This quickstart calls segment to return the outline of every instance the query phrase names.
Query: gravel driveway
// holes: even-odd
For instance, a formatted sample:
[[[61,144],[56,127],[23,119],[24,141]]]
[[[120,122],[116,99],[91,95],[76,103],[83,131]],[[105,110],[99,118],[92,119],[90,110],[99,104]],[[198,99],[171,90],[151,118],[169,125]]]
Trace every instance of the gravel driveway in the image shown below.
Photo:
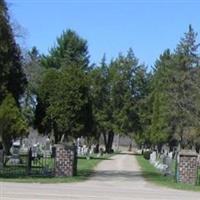
[[[54,199],[59,200],[105,200],[145,200],[149,199],[154,200],[200,200],[200,192],[192,192],[182,191],[159,187],[145,181],[141,175],[141,172],[136,160],[135,156],[127,154],[121,154],[113,157],[109,160],[102,161],[97,167],[95,175],[87,181],[78,183],[57,184],[53,184],[9,183],[0,183],[0,200],[50,200]]]

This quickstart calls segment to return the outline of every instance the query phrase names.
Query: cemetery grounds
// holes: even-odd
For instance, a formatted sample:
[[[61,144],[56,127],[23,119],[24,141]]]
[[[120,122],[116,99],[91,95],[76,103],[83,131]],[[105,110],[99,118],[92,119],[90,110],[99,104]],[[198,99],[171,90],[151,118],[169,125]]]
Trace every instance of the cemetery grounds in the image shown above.
[[[141,168],[142,172],[143,175],[146,180],[160,186],[162,186],[175,189],[187,190],[196,191],[200,191],[200,166],[198,167],[197,184],[195,185],[185,184],[178,182],[177,181],[176,173],[177,167],[177,162],[175,158],[171,159],[171,160],[168,164],[168,170],[162,169],[162,164],[164,167],[165,163],[165,160],[163,163],[163,154],[159,155],[157,159],[156,160],[152,162],[150,158],[150,155],[146,157],[146,153],[145,155],[137,154],[136,152],[136,157],[139,164]]]

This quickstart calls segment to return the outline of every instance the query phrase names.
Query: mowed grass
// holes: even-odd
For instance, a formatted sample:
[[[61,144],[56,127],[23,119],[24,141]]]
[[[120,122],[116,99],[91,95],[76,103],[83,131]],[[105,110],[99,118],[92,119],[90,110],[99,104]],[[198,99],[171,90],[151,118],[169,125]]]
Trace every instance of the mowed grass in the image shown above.
[[[98,163],[104,160],[112,159],[113,158],[109,158],[115,154],[104,154],[106,155],[97,158],[96,156],[91,157],[88,161],[85,157],[79,157],[78,160],[77,171],[77,175],[72,177],[47,177],[41,176],[43,177],[35,176],[27,176],[23,175],[19,176],[11,176],[4,178],[6,177],[0,177],[0,182],[11,182],[30,183],[62,183],[77,182],[86,180],[93,174],[94,170],[94,169]]]
[[[169,176],[165,176],[158,171],[154,166],[149,163],[149,161],[144,159],[143,156],[138,155],[137,158],[137,160],[142,169],[143,175],[146,180],[161,186],[163,186],[175,189],[187,190],[196,191],[200,191],[200,185],[191,185],[179,183],[176,182],[175,177]]]

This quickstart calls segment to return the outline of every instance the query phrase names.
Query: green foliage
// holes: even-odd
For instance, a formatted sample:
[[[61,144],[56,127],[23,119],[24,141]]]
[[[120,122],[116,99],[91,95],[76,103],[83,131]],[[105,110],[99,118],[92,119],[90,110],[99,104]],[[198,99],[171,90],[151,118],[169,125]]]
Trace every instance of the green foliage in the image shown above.
[[[8,14],[8,9],[6,4],[4,0],[1,0],[0,3],[0,103],[4,99],[7,93],[7,92],[11,93],[18,103],[20,97],[23,93],[24,91],[24,87],[26,83],[26,79],[22,69],[21,56],[20,49],[15,40],[12,28],[10,24],[10,18]]]
[[[77,137],[81,134],[87,135],[88,127],[89,127],[87,119],[90,114],[88,110],[89,99],[88,94],[88,90],[89,86],[87,77],[82,69],[75,66],[65,68],[61,72],[54,69],[50,69],[46,74],[40,88],[39,95],[40,99],[46,107],[45,116],[42,122],[47,125],[52,124],[58,138],[60,139],[62,135],[69,136]]]
[[[64,31],[46,56],[40,56],[35,46],[29,51],[24,60],[23,66],[24,72],[22,70],[22,60],[20,50],[15,41],[5,1],[1,0],[0,3],[0,104],[5,98],[7,93],[10,93],[15,99],[19,107],[22,101],[22,111],[30,126],[34,125],[40,132],[47,133],[54,133],[57,143],[63,134],[68,137],[88,136],[98,141],[101,134],[103,135],[107,152],[111,151],[114,134],[127,135],[135,139],[139,145],[156,146],[160,146],[165,143],[179,143],[184,147],[190,147],[193,145],[200,145],[199,133],[200,127],[199,119],[200,115],[200,92],[199,45],[196,41],[197,35],[190,24],[188,31],[180,41],[175,51],[166,50],[156,61],[154,71],[149,74],[144,64],[140,64],[138,60],[130,48],[126,55],[120,54],[108,64],[104,56],[99,66],[92,68],[89,63],[89,59],[87,41],[80,37],[75,31],[69,30]],[[28,83],[26,88],[26,79],[27,77]],[[21,97],[25,90],[23,98]]]
[[[23,64],[23,69],[27,79],[28,83],[25,89],[25,92],[23,96],[22,111],[29,125],[32,126],[34,122],[34,116],[36,105],[36,98],[38,91],[39,85],[41,84],[43,77],[45,73],[45,69],[41,64],[41,57],[36,47],[33,47],[31,50],[26,53]]]
[[[36,109],[36,117],[35,124],[37,128],[48,133],[53,130],[54,132],[56,141],[58,142],[63,134],[67,137],[70,136],[77,137],[81,135],[89,135],[91,131],[91,106],[89,92],[90,85],[87,73],[89,70],[89,59],[87,47],[87,41],[79,37],[74,31],[69,30],[64,32],[57,40],[57,45],[50,50],[49,55],[42,58],[41,63],[48,69],[38,90],[38,94],[37,98],[38,102]]]
[[[39,52],[36,47],[34,47],[29,51],[28,51],[24,57],[24,61],[23,66],[24,72],[26,75],[26,79],[27,77],[28,84],[26,89],[27,93],[30,93],[34,95],[37,94],[37,91],[40,84],[43,78],[45,71],[44,67],[41,64],[41,56],[39,53]]]
[[[15,138],[21,136],[21,135],[26,133],[27,129],[27,125],[24,118],[16,104],[15,100],[10,93],[5,98],[0,106],[0,136],[6,152],[8,152],[10,143],[12,138]]]
[[[143,154],[144,159],[149,160],[150,160],[150,154],[153,152],[149,151],[144,151]]]
[[[64,67],[66,67],[74,65],[78,65],[82,67],[83,69],[87,71],[89,69],[88,64],[89,66],[89,59],[88,52],[87,41],[78,36],[77,33],[71,30],[67,30],[63,32],[61,36],[57,38],[57,44],[52,48],[51,49],[48,56],[44,56],[42,60],[42,64],[47,68],[54,68],[58,69],[61,68],[64,59],[65,64]]]
[[[114,127],[115,132],[120,134],[131,135],[137,133],[141,133],[143,128],[141,124],[145,122],[139,118],[143,115],[145,111],[142,107],[142,102],[147,94],[147,89],[148,77],[145,66],[138,63],[138,61],[133,52],[131,48],[125,56],[120,55],[116,60],[112,61],[110,68],[111,84],[112,87],[111,92],[111,96],[113,109]]]
[[[199,81],[199,72],[200,74],[198,63],[199,58],[197,53],[199,44],[196,44],[196,35],[191,26],[189,26],[189,30],[181,40],[177,47],[176,51],[172,54],[168,49],[163,53],[157,61],[152,83],[152,87],[153,89],[151,94],[153,98],[153,110],[151,122],[151,130],[150,139],[153,144],[161,144],[175,140],[183,146],[190,147],[197,142],[194,141],[198,138],[199,122],[198,117],[199,119],[200,107],[199,100],[200,96]]]
[[[21,97],[23,95],[26,83],[26,78],[23,72],[22,67],[22,59],[20,49],[18,45],[15,40],[14,33],[10,22],[10,18],[8,13],[8,9],[5,1],[1,0],[0,3],[0,134],[1,140],[7,153],[8,153],[10,143],[12,138],[16,137],[27,131],[26,130],[26,124],[21,113],[19,109]]]
[[[110,86],[111,88],[109,81],[109,70],[107,65],[105,62],[105,56],[104,56],[101,63],[101,66],[99,67],[94,68],[90,73],[91,85],[91,92],[93,117],[93,127],[94,131],[97,135],[97,137],[103,132],[107,132],[111,129],[112,125],[112,117],[110,97]]]
[[[144,65],[140,65],[131,48],[125,57],[120,54],[117,59],[111,61],[111,62],[108,66],[105,61],[105,55],[103,58],[100,67],[94,69],[91,73],[92,84],[91,91],[93,103],[93,113],[95,126],[95,130],[99,133],[103,133],[104,137],[105,145],[108,146],[106,149],[112,147],[112,142],[114,134],[128,135],[132,136],[137,134],[139,136],[142,132],[142,125],[146,124],[145,117],[145,110],[143,102],[145,97],[147,94],[147,88],[148,76]],[[140,116],[144,116],[142,120],[140,120]]]
[[[150,133],[150,140],[152,144],[158,144],[166,142],[169,137],[169,133],[170,134],[168,129],[169,125],[169,119],[168,117],[171,111],[170,107],[171,105],[171,99],[168,94],[170,81],[169,81],[168,77],[172,76],[171,75],[171,72],[173,72],[173,68],[171,71],[171,54],[169,50],[166,50],[160,57],[160,58],[156,63],[156,70],[153,77],[152,84],[153,89],[152,94],[152,98],[153,102],[152,107],[152,115]]]

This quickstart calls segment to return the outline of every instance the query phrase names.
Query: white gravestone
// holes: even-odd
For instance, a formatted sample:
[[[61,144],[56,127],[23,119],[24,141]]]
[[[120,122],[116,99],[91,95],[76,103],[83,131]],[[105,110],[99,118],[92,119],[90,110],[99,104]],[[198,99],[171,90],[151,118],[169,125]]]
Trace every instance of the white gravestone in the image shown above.
[[[172,159],[173,159],[173,152],[170,152],[168,155],[169,158]]]
[[[156,162],[156,151],[153,151],[150,155],[150,163],[153,164]]]

